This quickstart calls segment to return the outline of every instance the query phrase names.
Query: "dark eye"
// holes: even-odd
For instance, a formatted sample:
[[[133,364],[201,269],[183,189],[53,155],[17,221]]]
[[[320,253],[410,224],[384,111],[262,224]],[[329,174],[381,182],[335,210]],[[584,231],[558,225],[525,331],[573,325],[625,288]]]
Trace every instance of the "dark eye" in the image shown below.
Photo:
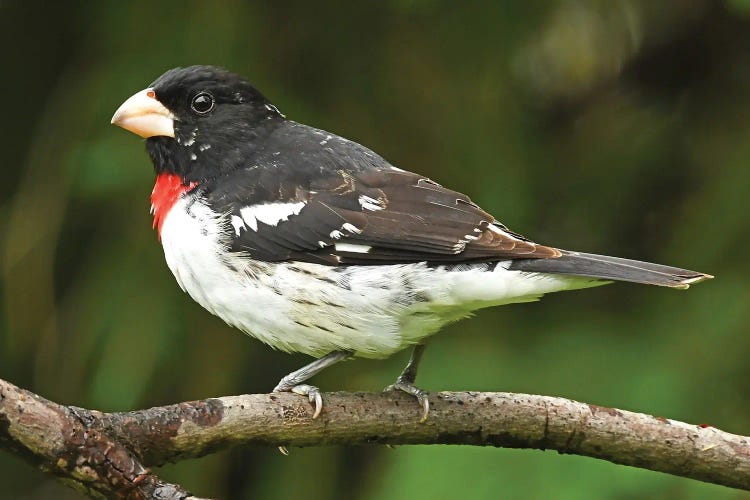
[[[210,93],[206,92],[200,92],[194,96],[192,100],[191,105],[192,110],[198,114],[205,114],[209,112],[214,108],[215,102],[213,97]]]

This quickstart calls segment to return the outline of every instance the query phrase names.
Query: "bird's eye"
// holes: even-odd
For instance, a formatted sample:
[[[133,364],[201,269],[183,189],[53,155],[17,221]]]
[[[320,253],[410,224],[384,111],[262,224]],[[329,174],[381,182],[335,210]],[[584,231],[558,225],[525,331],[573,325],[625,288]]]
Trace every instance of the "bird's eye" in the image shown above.
[[[214,97],[210,93],[206,92],[200,92],[194,96],[192,100],[191,105],[192,110],[198,114],[205,114],[209,112],[214,108],[215,102]]]

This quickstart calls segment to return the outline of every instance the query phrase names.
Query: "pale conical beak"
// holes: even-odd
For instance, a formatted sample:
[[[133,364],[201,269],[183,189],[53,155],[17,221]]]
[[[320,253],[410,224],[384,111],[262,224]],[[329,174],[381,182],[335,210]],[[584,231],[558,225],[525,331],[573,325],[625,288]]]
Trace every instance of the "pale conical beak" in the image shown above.
[[[126,100],[117,110],[111,120],[112,124],[119,126],[144,138],[159,136],[174,137],[174,115],[162,104],[157,100],[153,89],[147,88],[135,94]]]

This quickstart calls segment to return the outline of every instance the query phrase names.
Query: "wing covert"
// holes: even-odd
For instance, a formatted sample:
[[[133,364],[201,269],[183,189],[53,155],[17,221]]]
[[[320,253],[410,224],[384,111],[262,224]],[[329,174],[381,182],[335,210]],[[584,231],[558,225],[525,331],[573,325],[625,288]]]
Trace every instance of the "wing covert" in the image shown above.
[[[558,257],[561,253],[556,249],[536,244],[510,231],[474,203],[465,195],[445,188],[423,176],[389,167],[352,173],[344,170],[303,183],[281,180],[274,190],[281,195],[274,199],[249,200],[246,204],[234,202],[226,210],[231,224],[231,250],[244,252],[253,258],[266,261],[297,260],[331,265],[350,264],[387,264],[424,261],[439,263],[526,258],[543,258]]]

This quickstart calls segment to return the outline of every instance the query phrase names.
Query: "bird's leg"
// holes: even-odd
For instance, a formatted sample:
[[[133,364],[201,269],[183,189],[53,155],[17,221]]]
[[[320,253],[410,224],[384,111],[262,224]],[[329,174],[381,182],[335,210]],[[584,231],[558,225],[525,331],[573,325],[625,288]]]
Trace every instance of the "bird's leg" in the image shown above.
[[[414,385],[417,373],[418,367],[425,349],[425,344],[417,344],[414,348],[408,363],[394,384],[387,387],[385,391],[400,390],[415,397],[422,408],[422,416],[419,423],[426,422],[429,412],[429,400],[426,392]]]
[[[322,409],[323,404],[319,389],[315,386],[301,383],[306,381],[324,369],[338,362],[348,358],[353,354],[351,351],[334,351],[310,363],[295,371],[290,373],[282,378],[272,392],[292,392],[309,397],[309,401],[315,405],[313,419],[318,417]],[[288,455],[288,449],[284,446],[279,446],[279,450],[283,455]]]
[[[317,387],[303,383],[324,369],[338,362],[351,357],[352,351],[334,351],[321,358],[314,361],[291,373],[282,378],[272,392],[292,392],[309,397],[309,401],[315,405],[313,419],[317,418],[321,412],[323,404],[319,389]]]

